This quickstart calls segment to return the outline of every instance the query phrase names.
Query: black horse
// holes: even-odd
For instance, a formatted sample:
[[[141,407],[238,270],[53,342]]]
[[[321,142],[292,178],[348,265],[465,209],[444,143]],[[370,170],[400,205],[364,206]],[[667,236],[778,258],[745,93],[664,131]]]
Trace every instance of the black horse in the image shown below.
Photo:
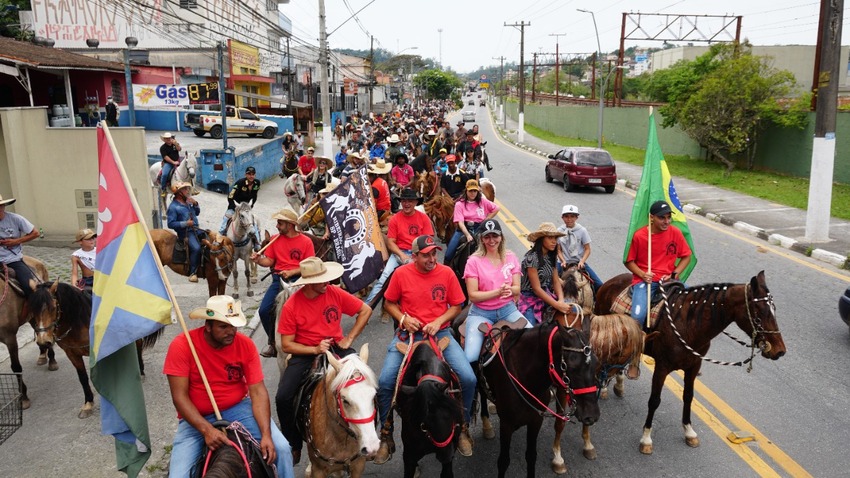
[[[597,399],[595,372],[598,360],[592,352],[587,335],[579,329],[563,327],[552,321],[530,329],[506,330],[498,356],[482,369],[488,390],[492,393],[500,418],[500,453],[498,459],[498,477],[504,478],[510,462],[511,439],[514,431],[524,426],[528,427],[526,445],[527,478],[534,478],[537,455],[537,438],[545,415],[554,416],[557,420],[564,421],[574,415],[582,424],[591,425],[597,421],[600,415]],[[560,444],[556,442],[553,446],[554,456],[551,467],[566,471],[560,452]],[[565,396],[566,400],[559,400],[559,410],[549,409],[550,391],[553,387],[559,396]]]
[[[441,478],[453,478],[452,460],[454,456],[463,419],[459,383],[448,365],[428,343],[419,343],[411,353],[408,366],[403,378],[397,401],[399,414],[402,420],[402,440],[404,444],[404,478],[413,478],[419,460],[426,455],[433,453],[442,465]]]
[[[218,428],[224,428],[230,442],[231,446],[223,446],[213,451],[206,449],[190,474],[191,478],[233,478],[240,477],[272,478],[278,476],[272,466],[265,463],[258,443],[242,425],[237,422],[231,423],[223,420],[213,423]]]

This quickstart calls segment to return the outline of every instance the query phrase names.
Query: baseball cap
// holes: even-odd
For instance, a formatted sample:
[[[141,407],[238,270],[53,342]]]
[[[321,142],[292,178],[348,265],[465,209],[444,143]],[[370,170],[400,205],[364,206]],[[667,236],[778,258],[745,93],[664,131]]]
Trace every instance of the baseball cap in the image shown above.
[[[412,245],[412,253],[416,254],[421,253],[430,253],[433,249],[442,250],[442,248],[436,244],[432,236],[426,235],[422,235],[415,239]]]
[[[441,148],[439,151],[439,153],[447,153],[447,149],[445,148]]]
[[[578,208],[574,205],[568,204],[563,207],[561,215],[570,214],[580,215]]]
[[[650,214],[654,216],[663,216],[672,213],[671,209],[668,203],[662,200],[663,201],[657,201],[651,205]]]
[[[245,171],[245,174],[247,174],[251,173],[256,174],[256,169],[252,166],[248,166]]]
[[[493,219],[488,219],[481,223],[478,230],[478,234],[482,237],[489,234],[497,234],[501,236],[503,235],[501,227],[499,222]]]
[[[451,162],[455,162],[457,161],[457,157],[453,154],[450,154],[445,157],[446,164],[447,163]]]

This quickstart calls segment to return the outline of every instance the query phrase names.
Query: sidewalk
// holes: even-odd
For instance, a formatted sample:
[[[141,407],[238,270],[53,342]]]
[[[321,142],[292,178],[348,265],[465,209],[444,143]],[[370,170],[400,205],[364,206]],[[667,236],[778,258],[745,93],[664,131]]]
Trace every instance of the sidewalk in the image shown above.
[[[699,214],[713,221],[727,225],[745,233],[832,265],[841,269],[850,269],[850,221],[834,218],[830,222],[830,241],[822,243],[810,243],[805,240],[806,211],[773,203],[769,201],[674,176],[675,186],[685,212]],[[492,116],[493,123],[503,138],[519,147],[546,158],[564,147],[540,139],[526,133],[522,144],[517,139],[518,122],[507,117],[507,130],[502,130]],[[617,162],[618,183],[622,186],[636,190],[640,179],[642,167],[622,162]]]

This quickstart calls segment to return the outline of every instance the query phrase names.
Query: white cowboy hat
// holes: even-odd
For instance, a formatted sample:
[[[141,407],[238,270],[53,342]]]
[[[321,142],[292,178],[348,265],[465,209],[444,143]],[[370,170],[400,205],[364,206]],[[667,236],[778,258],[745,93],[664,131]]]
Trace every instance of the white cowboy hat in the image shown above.
[[[325,163],[327,168],[329,169],[333,167],[334,165],[334,161],[329,158],[320,156],[316,156],[318,157],[315,157],[316,164],[317,166],[323,162]]]
[[[396,134],[392,134],[387,140],[388,143],[396,143],[400,142],[400,139],[398,135]]]
[[[3,199],[2,195],[0,195],[0,205],[10,205],[16,202],[16,198]]]
[[[392,168],[392,164],[388,164],[384,159],[378,159],[374,164],[369,166],[369,172],[375,174],[386,174],[390,172]]]
[[[169,132],[167,132],[163,134],[159,137],[163,140],[168,139],[173,139],[176,137]]]
[[[337,279],[343,274],[344,270],[343,266],[338,263],[329,261],[324,263],[320,258],[314,256],[306,259],[300,262],[299,267],[301,277],[292,284],[295,285],[300,285],[322,283],[328,282]]]
[[[207,300],[206,307],[196,308],[189,313],[190,319],[217,320],[229,324],[235,327],[244,327],[247,323],[247,319],[241,308],[241,301],[235,300],[230,296],[224,295],[217,295],[211,297]]]
[[[284,208],[275,213],[271,218],[275,220],[281,220],[295,224],[299,223],[298,222],[298,217],[296,213],[292,210],[288,208]]]
[[[566,235],[565,233],[559,232],[554,224],[550,222],[545,222],[540,224],[537,231],[528,234],[527,239],[530,242],[534,242],[541,237],[561,237]]]
[[[192,188],[192,184],[187,182],[179,181],[178,181],[172,185],[172,192],[175,193],[181,189],[186,188]],[[191,195],[191,190],[190,193]]]

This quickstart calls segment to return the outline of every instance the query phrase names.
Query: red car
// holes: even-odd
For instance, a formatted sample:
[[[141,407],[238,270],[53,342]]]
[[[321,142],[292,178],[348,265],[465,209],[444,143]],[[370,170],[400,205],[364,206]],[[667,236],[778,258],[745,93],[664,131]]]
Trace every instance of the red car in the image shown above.
[[[553,155],[549,155],[549,160],[545,167],[545,182],[561,181],[565,191],[572,192],[579,186],[596,186],[603,187],[606,193],[613,193],[617,182],[616,167],[611,155],[603,149],[584,147],[572,147],[561,150]]]

